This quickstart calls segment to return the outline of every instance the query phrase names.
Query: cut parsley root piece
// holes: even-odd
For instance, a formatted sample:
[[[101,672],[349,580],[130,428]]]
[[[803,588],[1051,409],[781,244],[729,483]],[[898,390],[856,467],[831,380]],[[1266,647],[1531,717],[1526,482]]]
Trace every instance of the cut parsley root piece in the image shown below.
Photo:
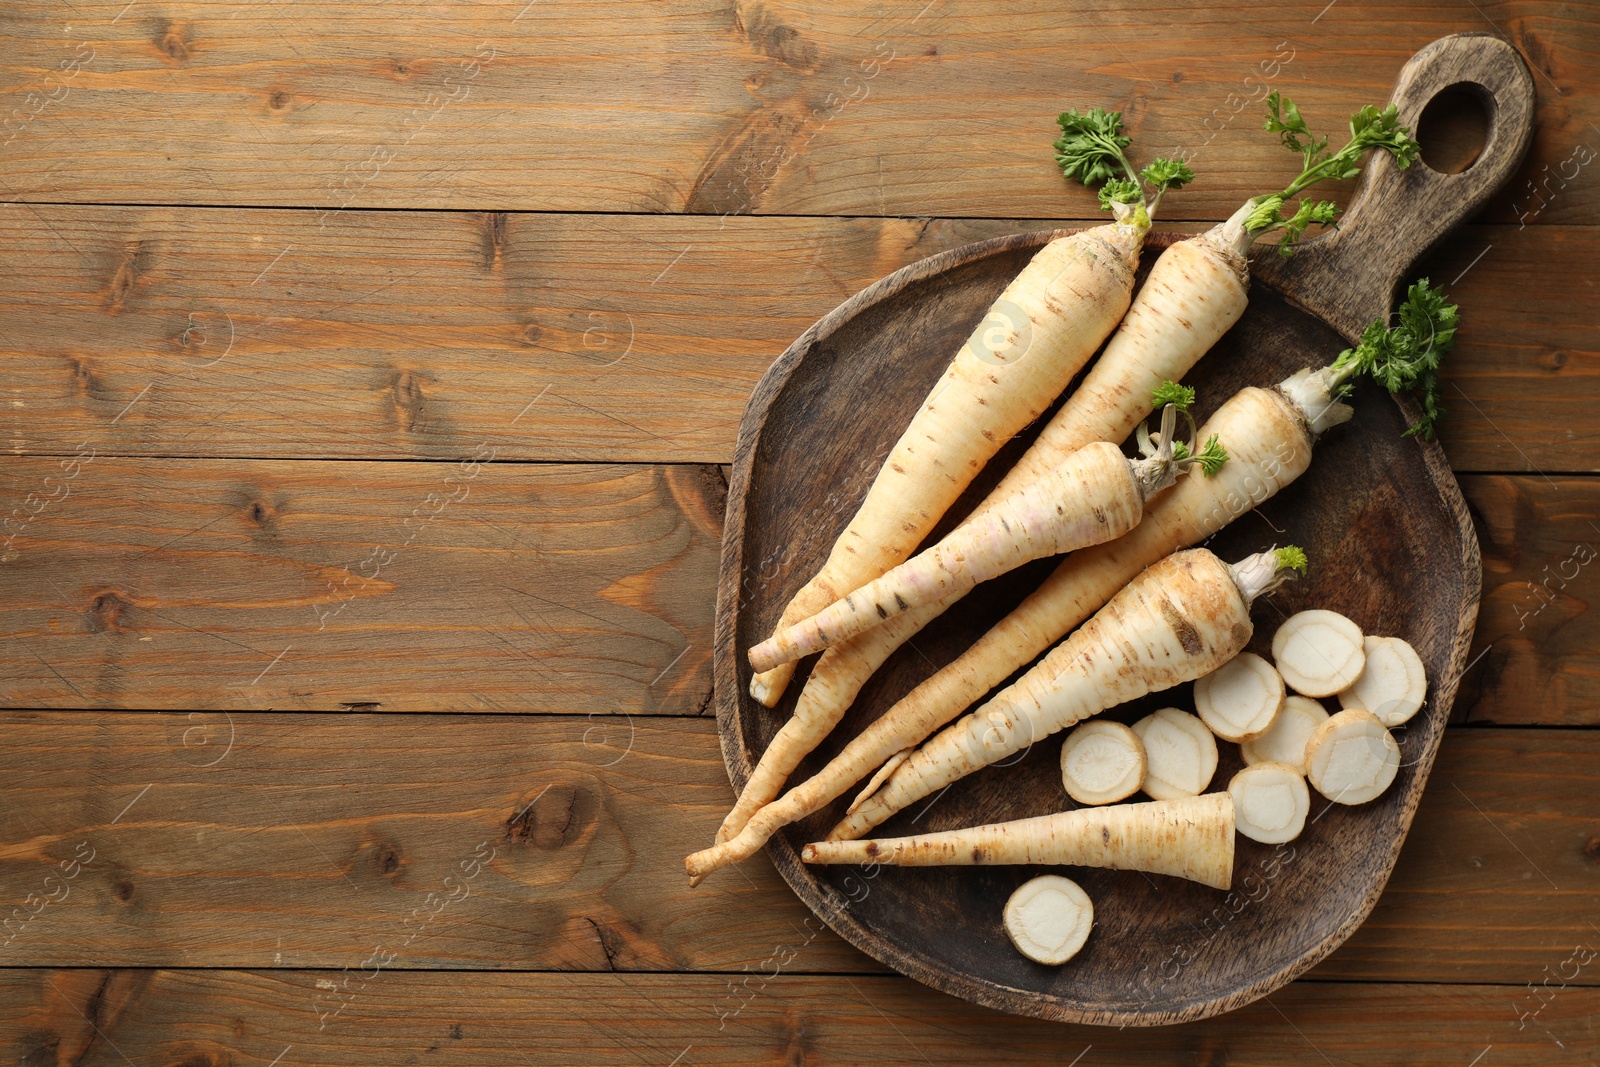
[[[1042,964],[1059,965],[1074,957],[1085,943],[1093,925],[1093,905],[1087,894],[1073,880],[1057,875],[1043,875],[1027,881],[1011,895],[1004,909],[1004,922],[1007,933],[1015,947],[1028,958]]]
[[[1083,805],[1102,805],[1126,799],[1142,787],[1146,768],[1146,757],[1144,747],[1138,736],[1124,724],[1101,720],[1080,723],[1068,736],[1061,751],[1061,768],[1064,787],[1071,798]]]
[[[1237,773],[1229,783],[1228,790],[1234,801],[1236,831],[1246,837],[1263,844],[1281,844],[1295,839],[1303,828],[1309,809],[1309,792],[1298,769],[1288,764],[1275,762],[1261,762],[1246,767]]]
[[[1303,774],[1305,770],[1305,754],[1307,741],[1318,727],[1331,716],[1319,702],[1302,696],[1291,695],[1286,697],[1283,707],[1270,729],[1263,734],[1241,744],[1241,752],[1246,764],[1273,762],[1287,764]]]
[[[1330,801],[1350,805],[1366,803],[1382,794],[1394,779],[1401,761],[1398,746],[1381,721],[1370,712],[1362,709],[1348,709],[1332,716],[1312,734],[1307,743],[1306,756],[1307,777],[1312,785]]]
[[[1224,740],[1241,743],[1259,736],[1269,730],[1279,714],[1286,697],[1284,680],[1273,666],[1257,655],[1246,651],[1195,683],[1194,697],[1197,715],[1213,733]]]
[[[1272,644],[1272,653],[1278,671],[1290,688],[1303,695],[1313,697],[1331,696],[1351,686],[1361,674],[1364,666],[1363,638],[1360,630],[1349,618],[1332,611],[1317,609],[1299,612],[1285,621],[1275,633]]]
[[[1338,695],[1342,708],[1360,708],[1370,711],[1388,727],[1398,726],[1409,720],[1421,708],[1426,692],[1426,673],[1420,657],[1406,641],[1393,637],[1383,638],[1367,636],[1363,643],[1365,662],[1363,672],[1354,684]]]
[[[1084,808],[996,824],[891,839],[832,839],[805,845],[800,856],[805,863],[905,866],[1041,865],[1093,867],[1171,875],[1225,890],[1231,887],[1236,839],[1233,801],[1227,792],[1171,800]]]
[[[1195,716],[1174,708],[1163,708],[1137,722],[1132,729],[1145,747],[1146,767],[1143,789],[1154,800],[1168,800],[1199,795],[1203,792],[1215,773],[1218,757],[1215,739],[1210,730]]]

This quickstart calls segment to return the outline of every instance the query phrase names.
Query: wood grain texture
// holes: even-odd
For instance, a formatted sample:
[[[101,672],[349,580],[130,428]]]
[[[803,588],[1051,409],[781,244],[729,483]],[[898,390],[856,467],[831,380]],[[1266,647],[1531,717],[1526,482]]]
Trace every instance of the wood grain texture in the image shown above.
[[[466,489],[378,574],[369,598],[350,598],[384,556],[362,569],[374,550],[392,551],[411,533],[404,523],[431,493],[452,493],[445,465],[119,460],[104,456],[66,482],[58,459],[12,460],[0,474],[0,544],[20,525],[21,531],[0,554],[0,605],[11,635],[0,643],[0,702],[22,707],[337,708],[346,703],[380,702],[384,710],[628,711],[634,714],[697,714],[709,694],[715,541],[722,524],[721,470],[695,467],[595,468],[489,463]],[[1600,571],[1584,562],[1600,545],[1600,483],[1583,477],[1483,476],[1461,479],[1485,552],[1486,583],[1479,630],[1455,713],[1457,722],[1600,725],[1596,629]],[[507,552],[531,545],[589,549],[541,559]],[[461,619],[459,589],[492,591],[469,604],[481,617]],[[341,664],[348,655],[383,664],[382,671],[351,671]],[[28,494],[46,498],[67,491],[28,522]],[[137,515],[135,526],[107,524],[105,515]],[[256,676],[285,645],[292,648],[264,677]]]
[[[0,898],[22,908],[4,934],[3,960],[21,966],[354,967],[380,944],[395,954],[394,968],[759,972],[767,959],[789,945],[788,972],[881,972],[882,968],[824,929],[760,857],[688,891],[681,876],[682,856],[708,842],[732,798],[709,720],[459,716],[8,713],[0,719]],[[1451,729],[1394,877],[1367,924],[1314,975],[1364,981],[1522,983],[1587,939],[1600,866],[1594,857],[1600,816],[1600,737],[1589,731]],[[46,881],[87,842],[95,857],[66,885],[67,894],[26,923],[28,894],[61,895]],[[495,854],[475,879],[462,875],[481,843]],[[885,869],[865,885],[870,893],[904,876]],[[1216,922],[1171,947],[1188,951]],[[1327,864],[1309,851],[1297,862]],[[1591,968],[1576,983],[1595,985]]]
[[[1451,729],[1394,876],[1365,925],[1312,975],[1233,1015],[1166,1031],[1075,1030],[989,1013],[889,975],[812,919],[763,856],[689,893],[680,856],[707,841],[731,798],[706,706],[715,550],[738,417],[761,372],[806,327],[851,294],[907,263],[962,244],[1094,215],[1092,197],[1063,185],[1048,158],[1057,110],[1122,107],[1141,155],[1189,153],[1202,180],[1166,201],[1162,229],[1194,230],[1293,169],[1259,126],[1260,96],[1281,88],[1336,139],[1351,108],[1384,95],[1412,51],[1447,32],[1497,31],[1527,57],[1537,85],[1536,135],[1527,161],[1487,210],[1423,265],[1467,311],[1447,384],[1445,447],[1462,480],[1485,545],[1484,621],[1456,711],[1471,722],[1595,725],[1591,567],[1569,562],[1600,520],[1585,444],[1598,390],[1592,265],[1600,251],[1598,24],[1583,8],[1531,0],[1436,6],[1324,0],[1265,9],[1091,0],[1051,10],[952,0],[848,8],[805,0],[340,5],[20,0],[0,12],[0,448],[0,703],[64,710],[0,714],[0,889],[13,907],[0,938],[0,1051],[19,1063],[770,1063],[1589,1063],[1600,1043],[1593,965],[1541,1007],[1575,944],[1595,949],[1597,734],[1573,730]],[[1472,107],[1440,100],[1419,131],[1430,163],[1473,157]],[[20,926],[86,836],[97,851],[61,898]],[[496,456],[430,521],[457,462],[492,448]],[[299,714],[345,707],[506,715]],[[94,451],[71,478],[56,460]],[[513,459],[643,466],[547,467]],[[480,842],[495,855],[468,881]]]
[[[932,214],[1050,218],[1086,193],[1064,194],[1048,154],[1055,114],[1069,106],[1123,109],[1145,157],[1191,153],[1205,180],[1170,203],[1170,218],[1221,218],[1263,182],[1291,177],[1294,163],[1259,126],[1268,88],[1289,91],[1319,128],[1340,133],[1351,110],[1385,97],[1401,64],[1428,41],[1463,30],[1503,34],[1529,58],[1539,81],[1539,136],[1533,155],[1493,210],[1500,222],[1534,212],[1560,222],[1597,222],[1600,184],[1577,178],[1576,148],[1596,145],[1595,65],[1600,29],[1576,7],[1504,0],[1463,7],[1343,2],[1329,12],[1316,0],[1253,11],[1246,22],[1230,8],[1104,0],[1060,11],[1002,10],[971,0],[842,8],[817,2],[632,5],[497,1],[441,9],[409,1],[370,9],[283,2],[269,11],[241,4],[91,2],[70,10],[36,0],[8,5],[0,31],[9,117],[5,189],[30,199],[105,202],[853,215]]]
[[[480,463],[431,463],[125,460],[83,453],[83,460],[13,459],[0,472],[0,525],[0,700],[11,706],[327,710],[355,704],[390,710],[697,714],[709,700],[710,614],[724,487],[716,468],[533,465],[493,462],[486,450]]]
[[[15,206],[0,214],[0,391],[0,441],[15,454],[71,454],[81,441],[114,455],[459,459],[486,443],[507,459],[728,463],[742,410],[758,377],[795,337],[844,299],[897,268],[962,244],[1037,227],[1020,220],[726,218],[348,212],[319,227],[313,212]],[[1587,424],[1600,397],[1600,325],[1571,311],[1590,300],[1600,229],[1543,225],[1467,227],[1419,266],[1464,307],[1459,347],[1449,356],[1442,441],[1456,469],[1559,472],[1596,468],[1575,430]]]
[[[1234,1015],[1173,1029],[1110,1031],[999,1017],[895,977],[762,976],[476,975],[380,972],[362,987],[357,972],[42,970],[0,973],[0,1041],[11,1062],[91,1066],[136,1063],[331,1065],[377,1062],[575,1064],[727,1064],[734,1065],[979,1063],[1001,1065],[1075,1062],[1083,1067],[1134,1062],[1153,1065],[1310,1063],[1460,1067],[1491,1048],[1494,1064],[1578,1065],[1592,1062],[1600,991],[1564,988],[1518,1033],[1519,987],[1300,983]],[[348,1008],[333,1017],[330,991],[349,981]]]
[[[19,452],[70,452],[85,439],[113,454],[456,459],[486,443],[508,458],[620,461],[648,453],[660,461],[727,461],[747,394],[768,363],[818,316],[883,274],[944,248],[1007,231],[1007,222],[956,223],[919,220],[715,219],[356,212],[336,216],[323,228],[313,212],[27,207],[0,212],[0,261],[14,282],[0,299],[6,405],[0,405],[0,440]]]
[[[1457,704],[1458,717],[1476,723],[1600,726],[1600,671],[1593,605],[1600,602],[1600,567],[1593,566],[1600,551],[1600,479],[1481,476],[1462,480],[1475,516],[1484,553],[1485,585],[1473,656],[1483,658],[1465,679]]]

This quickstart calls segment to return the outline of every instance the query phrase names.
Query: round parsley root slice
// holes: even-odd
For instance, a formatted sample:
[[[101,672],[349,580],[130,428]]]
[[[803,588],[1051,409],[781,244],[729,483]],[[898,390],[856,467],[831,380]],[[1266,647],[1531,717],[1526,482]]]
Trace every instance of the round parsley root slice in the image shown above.
[[[1338,694],[1342,708],[1361,708],[1372,712],[1388,727],[1400,726],[1416,714],[1425,699],[1427,683],[1424,666],[1416,651],[1403,639],[1392,637],[1381,638],[1368,636],[1363,643],[1365,662],[1364,669],[1353,685]]]
[[[1027,881],[1011,895],[1004,909],[1004,924],[1011,941],[1022,954],[1041,964],[1056,965],[1064,963],[1076,955],[1086,941],[1093,924],[1093,905],[1087,894],[1073,880],[1057,875],[1043,875]]]
[[[1200,795],[1209,784],[1216,770],[1218,754],[1214,736],[1199,718],[1175,708],[1165,708],[1155,712],[1136,723],[1132,729],[1145,747],[1146,769],[1142,788],[1153,800],[1167,800]]]
[[[1335,612],[1317,609],[1299,612],[1285,621],[1274,634],[1272,652],[1277,669],[1289,687],[1303,695],[1311,697],[1328,697],[1350,687],[1361,674],[1364,666],[1363,635],[1353,621]]]
[[[1347,709],[1332,716],[1314,731],[1307,743],[1305,762],[1309,781],[1323,796],[1333,802],[1350,805],[1366,803],[1381,795],[1393,781],[1400,763],[1399,748],[1387,728],[1374,714],[1363,709]]]
[[[1298,768],[1285,763],[1261,762],[1246,767],[1237,773],[1229,783],[1228,790],[1234,801],[1236,831],[1249,839],[1266,844],[1281,844],[1292,840],[1300,834],[1309,810],[1309,792]]]
[[[1061,768],[1064,787],[1071,798],[1083,805],[1103,805],[1126,799],[1142,787],[1146,768],[1146,756],[1143,743],[1129,727],[1116,722],[1093,720],[1078,725],[1070,732],[1061,749]]]
[[[1216,736],[1228,741],[1241,743],[1261,735],[1270,728],[1280,712],[1286,697],[1285,681],[1272,665],[1257,655],[1245,652],[1195,682],[1194,699],[1198,716]]]
[[[1306,745],[1313,732],[1331,716],[1319,701],[1296,695],[1288,695],[1285,700],[1283,707],[1270,729],[1241,745],[1241,753],[1246,764],[1273,762],[1289,765],[1300,773],[1304,774]]]

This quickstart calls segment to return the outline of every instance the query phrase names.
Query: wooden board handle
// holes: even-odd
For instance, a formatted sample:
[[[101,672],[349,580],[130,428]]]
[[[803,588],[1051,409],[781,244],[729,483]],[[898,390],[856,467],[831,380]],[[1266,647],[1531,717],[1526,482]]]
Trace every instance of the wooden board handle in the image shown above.
[[[1531,142],[1535,91],[1529,69],[1515,49],[1497,37],[1485,34],[1458,34],[1436,40],[1415,54],[1402,69],[1389,102],[1396,106],[1400,122],[1417,136],[1419,119],[1427,105],[1445,89],[1465,90],[1479,97],[1488,119],[1486,143],[1477,159],[1460,174],[1439,173],[1419,159],[1402,171],[1387,151],[1370,154],[1359,185],[1336,230],[1308,241],[1287,258],[1266,245],[1252,255],[1252,274],[1334,326],[1352,342],[1373,319],[1389,315],[1398,289],[1414,263],[1458,224],[1478,211],[1520,164]]]

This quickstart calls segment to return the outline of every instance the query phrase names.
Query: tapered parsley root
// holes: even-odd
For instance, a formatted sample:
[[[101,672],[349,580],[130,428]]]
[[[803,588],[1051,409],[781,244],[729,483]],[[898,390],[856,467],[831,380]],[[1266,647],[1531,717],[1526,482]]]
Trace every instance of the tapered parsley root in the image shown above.
[[[1363,636],[1356,624],[1346,617],[1330,610],[1316,609],[1297,613],[1285,621],[1275,633],[1272,644],[1274,662],[1285,683],[1296,692],[1311,697],[1331,696],[1351,686],[1361,674],[1364,666]]]
[[[1218,761],[1218,752],[1214,736],[1199,718],[1175,708],[1163,708],[1133,724],[1133,730],[1144,745],[1147,763],[1142,789],[1155,800],[1170,800],[1202,794],[1214,775]]]
[[[1289,765],[1304,775],[1306,744],[1313,732],[1331,716],[1317,700],[1290,694],[1285,700],[1281,711],[1272,725],[1265,733],[1241,744],[1241,753],[1246,764],[1273,762]]]
[[[1424,665],[1412,646],[1401,639],[1366,636],[1363,641],[1364,667],[1361,676],[1348,688],[1338,694],[1341,708],[1362,708],[1370,711],[1388,727],[1398,726],[1409,720],[1421,707],[1426,695],[1426,678]]]
[[[1075,956],[1087,940],[1093,925],[1093,905],[1087,894],[1072,880],[1056,875],[1041,875],[1026,882],[1009,897],[1004,910],[1004,926],[1013,944],[1024,956],[1044,965],[1060,965]]]
[[[1226,792],[1178,800],[1084,808],[1035,818],[895,839],[865,840],[830,840],[806,845],[801,858],[810,863],[927,866],[1008,865],[1019,864],[1066,865],[1140,871],[1187,879],[1222,889],[1230,887],[1233,865],[1235,820],[1232,798]]]
[[[1189,681],[1217,668],[1244,648],[1251,635],[1250,605],[1256,597],[1272,590],[1296,572],[1284,562],[1286,550],[1259,553],[1231,567],[1205,549],[1175,553],[1141,573],[1090,620],[1017,681],[983,705],[929,740],[888,778],[876,793],[836,827],[829,837],[854,838],[914,802],[976,770],[1023,751],[1037,741],[1115,705]],[[1147,757],[1154,759],[1153,745],[1145,738]]]
[[[1126,799],[1142,787],[1146,770],[1146,753],[1139,736],[1125,725],[1110,721],[1096,720],[1079,724],[1068,735],[1063,745],[1060,759],[1064,789],[1073,800],[1083,805],[1103,805]]]
[[[1247,741],[1266,732],[1278,716],[1286,697],[1284,681],[1272,665],[1252,653],[1245,652],[1195,683],[1194,697],[1197,715],[1218,738],[1238,743]]]
[[[1313,733],[1306,745],[1307,780],[1328,800],[1346,805],[1358,805],[1374,799],[1386,790],[1398,771],[1400,756],[1398,746],[1383,723],[1370,712],[1362,709],[1348,709],[1333,715]]]
[[[1297,211],[1285,215],[1286,204],[1323,179],[1349,179],[1359,173],[1361,158],[1370,151],[1387,151],[1403,169],[1415,159],[1420,148],[1398,122],[1395,108],[1364,107],[1351,115],[1351,140],[1336,153],[1327,149],[1327,138],[1313,138],[1293,103],[1274,94],[1269,99],[1268,129],[1281,134],[1285,145],[1304,157],[1304,170],[1282,191],[1250,198],[1228,220],[1197,236],[1173,243],[1155,262],[1120,326],[1079,387],[997,489],[1006,492],[1034,480],[1088,440],[1122,441],[1151,410],[1142,402],[1162,380],[1180,380],[1243,314],[1248,300],[1248,263],[1245,253],[1255,240],[1280,229],[1285,233],[1281,249],[1287,253],[1309,224],[1331,225],[1336,209],[1331,202],[1302,201]],[[1102,200],[1115,199],[1124,189],[1112,182],[1103,191]]]
[[[1284,763],[1263,762],[1250,765],[1239,771],[1229,783],[1228,791],[1234,801],[1236,829],[1242,836],[1267,845],[1285,843],[1299,836],[1309,812],[1309,792],[1298,768]]]
[[[1227,400],[1199,430],[1196,439],[1226,441],[1229,458],[1213,478],[1190,474],[1151,502],[1140,525],[1123,538],[1070,554],[1034,594],[953,662],[930,677],[856,737],[816,776],[794,787],[749,819],[742,830],[687,860],[691,877],[752,856],[775,831],[816,811],[842,795],[898,753],[914,747],[1091,616],[1146,567],[1213,534],[1302,474],[1311,461],[1312,442],[1303,417],[1284,394],[1251,386]],[[828,650],[813,671],[806,686],[832,684],[829,657],[864,647],[881,662],[916,628],[906,625],[910,612]],[[776,742],[762,758],[790,761],[791,755],[775,756]],[[791,770],[818,741],[792,758]]]
[[[942,612],[943,604],[931,604],[909,611],[851,640],[828,649],[813,667],[792,714],[768,746],[715,837],[719,845],[738,836],[752,816],[779,796],[790,774],[841,719],[872,674],[909,637]]]
[[[820,570],[787,604],[775,630],[793,626],[906,560],[998,448],[1046,410],[1124,317],[1132,298],[1133,274],[1151,218],[1141,193],[1113,205],[1116,222],[1059,237],[1042,248],[990,308],[891,451],[861,505]],[[1098,185],[1120,172],[1139,179],[1126,155],[1119,114],[1096,111],[1084,116],[1064,114],[1057,157],[1067,177]],[[752,678],[751,695],[769,707],[777,702],[792,675],[794,665],[786,663]],[[1163,190],[1183,184],[1193,174],[1157,160],[1145,173],[1158,201]]]
[[[930,677],[860,734],[815,777],[791,789],[734,832],[726,822],[717,847],[692,857],[689,868],[705,871],[752,856],[776,830],[827,805],[896,754],[917,745],[1089,617],[1139,571],[1169,553],[1205,539],[1278,492],[1308,469],[1315,435],[1348,419],[1352,410],[1329,393],[1324,369],[1301,371],[1273,390],[1248,387],[1223,404],[1199,431],[1200,440],[1215,435],[1228,444],[1229,461],[1213,479],[1189,476],[1150,503],[1142,523],[1125,537],[1069,555],[1038,590],[958,658]],[[1348,388],[1350,374],[1371,373],[1391,389],[1424,389],[1437,360],[1420,356],[1424,347],[1436,354],[1450,346],[1437,338],[1453,332],[1458,309],[1443,302],[1443,295],[1421,283],[1410,290],[1400,318],[1411,325],[1381,335],[1382,319],[1349,354],[1333,392]],[[937,611],[931,609],[919,624],[910,612],[824,653],[807,683],[853,699],[865,678],[833,678],[829,657],[849,649],[880,664]],[[767,752],[762,758],[794,768],[827,731],[795,742],[803,751]],[[818,718],[830,727],[847,709],[839,705]]]
[[[934,546],[806,620],[775,635],[749,652],[753,668],[764,671],[847,639],[905,611],[957,595],[1032,560],[1071,551],[1120,537],[1141,521],[1145,500],[1167,487],[1190,465],[1198,465],[1213,475],[1226,461],[1226,453],[1214,437],[1203,451],[1193,452],[1174,438],[1177,408],[1169,404],[1164,412],[1161,444],[1146,458],[1129,461],[1115,445],[1100,441],[1085,446],[1051,471],[961,525]]]

